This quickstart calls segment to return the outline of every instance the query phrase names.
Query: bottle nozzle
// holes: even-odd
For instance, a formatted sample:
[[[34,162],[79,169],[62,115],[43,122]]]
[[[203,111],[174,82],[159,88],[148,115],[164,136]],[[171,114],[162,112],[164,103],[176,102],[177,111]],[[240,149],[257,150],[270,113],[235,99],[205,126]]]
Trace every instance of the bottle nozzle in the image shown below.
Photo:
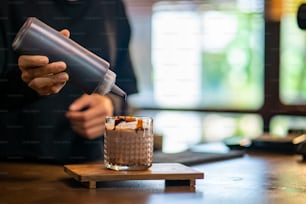
[[[127,94],[120,88],[116,85],[114,84],[111,89],[111,92],[117,95],[123,97],[126,101]]]

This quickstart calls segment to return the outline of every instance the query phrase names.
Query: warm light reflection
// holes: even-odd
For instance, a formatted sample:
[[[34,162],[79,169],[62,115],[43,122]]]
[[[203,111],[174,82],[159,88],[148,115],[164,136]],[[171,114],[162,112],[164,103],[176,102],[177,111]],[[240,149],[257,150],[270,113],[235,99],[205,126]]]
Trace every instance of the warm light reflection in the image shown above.
[[[225,117],[219,114],[210,114],[206,116],[205,115],[203,122],[203,134],[206,140],[209,141],[220,141],[225,138],[235,134],[236,126],[235,120],[234,119],[229,117]]]
[[[245,1],[229,1],[225,4],[201,2],[177,1],[164,1],[154,4],[152,19],[152,58],[154,99],[158,107],[171,108],[185,108],[206,107],[216,109],[224,108],[229,109],[257,109],[262,105],[263,99],[263,37],[264,31],[263,10],[263,0]]]
[[[181,112],[163,111],[158,113],[155,117],[154,121],[156,129],[156,131],[164,136],[163,141],[163,151],[170,153],[176,152],[183,151],[195,144],[201,142],[202,136],[201,115],[196,113],[188,112]]]
[[[201,76],[200,70],[201,66],[201,53],[199,41],[200,35],[199,17],[197,12],[185,10],[177,9],[173,6],[174,9],[164,11],[164,10],[155,12],[152,18],[152,63],[154,70],[154,96],[157,103],[161,106],[176,106],[189,107],[197,105],[199,102],[201,94],[201,86],[200,82]]]
[[[207,52],[217,52],[217,53],[224,50],[234,38],[236,35],[238,27],[237,22],[236,16],[230,15],[223,12],[211,11],[207,11],[209,12],[204,12],[202,17],[203,43],[202,41],[203,46],[203,50]]]
[[[272,118],[270,125],[271,133],[274,135],[282,137],[288,135],[288,131],[291,129],[292,130],[301,131],[305,131],[306,123],[306,118],[302,116],[284,116],[280,115]]]
[[[140,110],[135,115],[144,115],[154,117],[154,132],[159,135],[163,136],[163,151],[166,152],[171,153],[183,151],[191,147],[196,144],[211,142],[219,142],[228,137],[238,136],[244,138],[253,138],[262,134],[262,120],[258,115],[252,114],[237,114],[215,113],[208,113],[188,111],[168,111],[164,110],[162,111]]]
[[[297,20],[297,10],[299,5],[303,2],[305,3],[305,1],[297,0],[282,0],[284,7],[284,12],[281,18],[281,31],[280,35],[281,39],[280,58],[280,98],[283,103],[292,105],[293,104],[306,104],[306,91],[305,93],[306,85],[305,71],[306,69],[306,62],[305,58],[306,40],[305,36],[306,32],[298,27]]]

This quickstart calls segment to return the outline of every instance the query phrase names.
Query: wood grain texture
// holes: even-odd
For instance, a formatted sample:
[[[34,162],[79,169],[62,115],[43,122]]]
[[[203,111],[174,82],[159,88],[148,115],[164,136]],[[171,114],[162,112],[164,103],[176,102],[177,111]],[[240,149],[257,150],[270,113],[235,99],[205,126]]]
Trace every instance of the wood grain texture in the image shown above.
[[[196,204],[203,203],[207,204],[226,203],[234,204],[238,203],[257,204],[268,204],[272,203],[283,204],[296,204],[305,203],[306,197],[306,162],[303,163],[301,155],[292,155],[272,153],[248,152],[245,156],[234,159],[208,163],[191,166],[192,168],[201,172],[205,172],[205,179],[196,179],[196,192],[191,192],[182,187],[182,183],[188,185],[188,180],[167,180],[165,185],[165,180],[141,180],[107,181],[98,183],[96,188],[89,189],[66,173],[62,165],[57,165],[15,161],[9,162],[0,162],[0,204],[19,204],[23,203],[32,204],[53,204],[57,203],[68,204],[100,203],[107,204],[121,203],[130,204],[167,204],[171,203],[180,204]],[[96,185],[96,182],[87,182],[88,185]]]
[[[96,188],[95,182],[110,181],[138,180],[168,180],[189,181],[187,182],[181,182],[181,185],[186,186],[186,183],[193,188],[195,187],[195,179],[204,179],[204,173],[193,169],[184,165],[177,163],[156,163],[151,166],[148,170],[140,171],[120,171],[110,170],[106,168],[103,164],[86,164],[64,165],[64,171],[75,179],[80,182],[85,182],[87,187],[92,188]],[[178,186],[180,183],[178,181]]]

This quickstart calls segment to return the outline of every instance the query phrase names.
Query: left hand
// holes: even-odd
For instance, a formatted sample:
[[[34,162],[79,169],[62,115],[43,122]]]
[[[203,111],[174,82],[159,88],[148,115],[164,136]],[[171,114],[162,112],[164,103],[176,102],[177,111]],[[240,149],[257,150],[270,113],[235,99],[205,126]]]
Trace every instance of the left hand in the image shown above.
[[[70,120],[72,128],[75,132],[84,137],[88,139],[94,139],[100,137],[104,133],[105,129],[105,117],[113,115],[114,108],[111,99],[106,96],[104,96],[97,94],[92,94],[90,95],[84,94],[70,105],[69,110],[66,114],[66,117]]]

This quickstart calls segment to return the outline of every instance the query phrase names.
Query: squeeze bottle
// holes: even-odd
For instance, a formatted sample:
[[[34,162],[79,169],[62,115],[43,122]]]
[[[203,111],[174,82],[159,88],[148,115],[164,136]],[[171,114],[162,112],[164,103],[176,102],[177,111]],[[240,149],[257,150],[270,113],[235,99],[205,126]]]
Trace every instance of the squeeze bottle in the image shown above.
[[[73,84],[75,85],[84,92],[88,94],[97,93],[104,95],[110,92],[123,97],[126,97],[126,93],[115,84],[116,74],[109,69],[110,65],[107,61],[86,49],[71,39],[64,36],[56,30],[34,17],[29,17],[25,22],[18,32],[13,42],[12,46],[14,50],[21,54],[28,55],[43,55],[48,57],[51,62],[58,61],[63,61],[68,65],[66,70]]]

